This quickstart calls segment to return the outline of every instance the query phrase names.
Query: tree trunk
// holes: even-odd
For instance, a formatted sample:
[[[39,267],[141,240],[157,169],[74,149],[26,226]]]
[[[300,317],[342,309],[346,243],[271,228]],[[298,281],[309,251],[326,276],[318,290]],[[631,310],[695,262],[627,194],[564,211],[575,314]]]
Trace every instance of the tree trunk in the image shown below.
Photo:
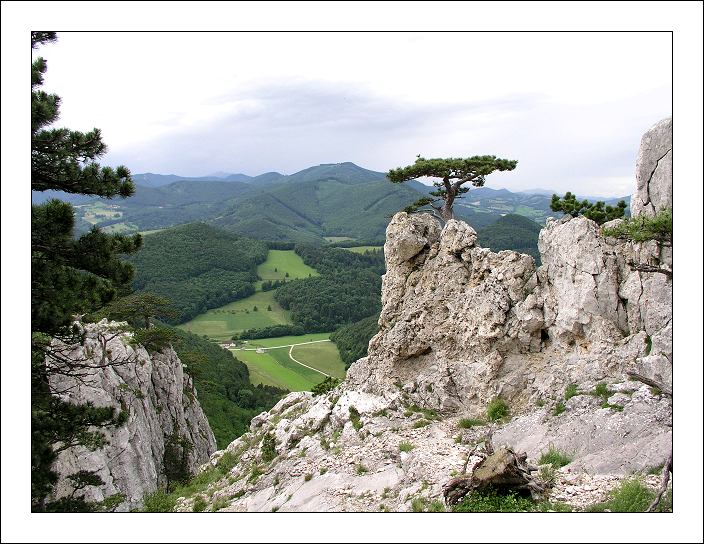
[[[440,211],[443,219],[446,222],[451,219],[454,219],[453,205],[456,195],[456,193],[451,189],[446,191],[444,198],[444,203]]]

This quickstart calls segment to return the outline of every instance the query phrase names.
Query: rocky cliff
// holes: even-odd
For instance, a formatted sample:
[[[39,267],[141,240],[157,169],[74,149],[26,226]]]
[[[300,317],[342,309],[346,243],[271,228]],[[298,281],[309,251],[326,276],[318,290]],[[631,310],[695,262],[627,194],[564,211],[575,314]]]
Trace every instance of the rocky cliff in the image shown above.
[[[81,470],[94,471],[105,483],[101,486],[91,486],[80,492],[88,501],[97,501],[121,493],[125,498],[117,511],[125,511],[140,506],[143,497],[165,483],[170,475],[190,472],[206,461],[215,450],[215,439],[197,399],[197,392],[176,353],[170,348],[150,354],[143,346],[132,346],[130,333],[120,332],[119,324],[103,322],[84,325],[85,336],[82,344],[68,346],[70,359],[85,365],[78,377],[52,376],[51,386],[66,402],[81,403],[91,402],[97,406],[112,406],[119,410],[127,410],[129,416],[125,425],[104,431],[110,444],[93,452],[84,447],[73,447],[60,453],[54,468],[60,476],[55,491],[56,498],[70,494],[73,489],[66,477]]]
[[[577,505],[599,500],[623,475],[661,464],[670,452],[672,411],[670,397],[640,382],[628,379],[628,372],[636,372],[671,387],[672,343],[671,275],[635,270],[638,264],[671,266],[671,251],[655,242],[634,243],[605,237],[596,222],[580,217],[549,221],[540,234],[539,248],[543,265],[536,269],[532,257],[510,251],[493,252],[478,246],[474,228],[454,219],[441,228],[430,215],[398,213],[388,225],[385,249],[387,271],[383,279],[380,331],[369,343],[368,356],[351,365],[345,383],[327,394],[293,393],[251,422],[251,431],[213,455],[205,471],[227,459],[228,475],[209,486],[202,496],[211,510],[244,511],[350,511],[403,510],[442,499],[442,485],[465,468],[470,451],[492,425],[494,444],[509,444],[535,462],[551,445],[569,453],[574,460],[561,470],[552,495]],[[632,208],[636,214],[653,212],[671,205],[671,121],[666,119],[643,136]],[[487,421],[487,405],[498,397],[508,407],[510,418],[493,423]],[[191,511],[194,496],[180,498],[176,509]],[[474,426],[458,424],[461,419],[475,419]],[[566,400],[568,385],[574,394]]]

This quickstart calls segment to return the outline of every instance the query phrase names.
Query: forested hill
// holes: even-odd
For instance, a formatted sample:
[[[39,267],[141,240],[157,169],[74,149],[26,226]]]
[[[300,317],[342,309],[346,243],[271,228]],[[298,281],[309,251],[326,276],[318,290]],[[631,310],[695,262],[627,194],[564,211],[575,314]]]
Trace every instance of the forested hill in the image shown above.
[[[321,248],[302,246],[297,246],[296,251],[306,264],[318,270],[320,276],[292,281],[278,288],[274,297],[284,309],[291,310],[291,319],[306,332],[319,332],[335,330],[342,325],[359,320],[380,311],[381,276],[384,272],[384,257],[381,251],[369,252],[365,254],[354,253],[338,248]]]
[[[264,242],[234,235],[203,224],[187,224],[144,236],[144,248],[128,259],[135,265],[136,273],[133,286],[136,290],[152,292],[169,298],[179,315],[172,322],[183,322],[211,308],[251,295],[254,291],[254,283],[257,279],[256,266],[266,260],[268,249]]]

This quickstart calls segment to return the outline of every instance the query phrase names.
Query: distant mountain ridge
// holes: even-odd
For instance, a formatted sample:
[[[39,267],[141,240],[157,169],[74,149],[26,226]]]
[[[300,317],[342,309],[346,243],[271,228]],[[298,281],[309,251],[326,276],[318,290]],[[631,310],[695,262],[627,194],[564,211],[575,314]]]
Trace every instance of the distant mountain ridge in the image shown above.
[[[414,180],[403,184],[391,184],[384,173],[367,169],[350,162],[318,164],[289,175],[272,172],[251,176],[222,172],[200,177],[184,177],[172,174],[136,174],[132,176],[137,186],[136,194],[131,198],[106,200],[78,195],[32,193],[33,202],[40,202],[50,196],[62,198],[77,206],[77,225],[79,232],[85,232],[93,223],[112,232],[129,232],[158,229],[185,223],[201,221],[236,234],[267,240],[324,244],[324,237],[341,236],[370,241],[383,239],[386,226],[393,214],[417,200],[419,195],[431,192],[435,188]],[[523,216],[542,226],[547,217],[556,215],[550,208],[550,194],[531,194],[487,187],[473,188],[455,203],[455,215],[479,230],[488,227],[504,216],[512,214]],[[94,204],[101,201],[110,206],[108,211],[94,209]],[[606,203],[615,203],[620,199],[608,199]]]

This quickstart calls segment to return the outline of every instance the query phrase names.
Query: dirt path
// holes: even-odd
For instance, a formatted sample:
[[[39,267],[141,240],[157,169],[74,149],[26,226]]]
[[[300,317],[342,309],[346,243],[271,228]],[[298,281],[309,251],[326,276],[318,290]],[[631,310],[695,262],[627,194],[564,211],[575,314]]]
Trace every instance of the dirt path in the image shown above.
[[[332,376],[317,369],[309,366],[295,359],[292,354],[293,349],[295,345],[293,345],[290,346],[289,354],[288,354],[290,359],[295,362],[302,366],[315,371],[328,377],[332,377]],[[296,344],[296,345],[300,345],[301,344]],[[307,343],[311,343],[313,342],[309,342]]]

